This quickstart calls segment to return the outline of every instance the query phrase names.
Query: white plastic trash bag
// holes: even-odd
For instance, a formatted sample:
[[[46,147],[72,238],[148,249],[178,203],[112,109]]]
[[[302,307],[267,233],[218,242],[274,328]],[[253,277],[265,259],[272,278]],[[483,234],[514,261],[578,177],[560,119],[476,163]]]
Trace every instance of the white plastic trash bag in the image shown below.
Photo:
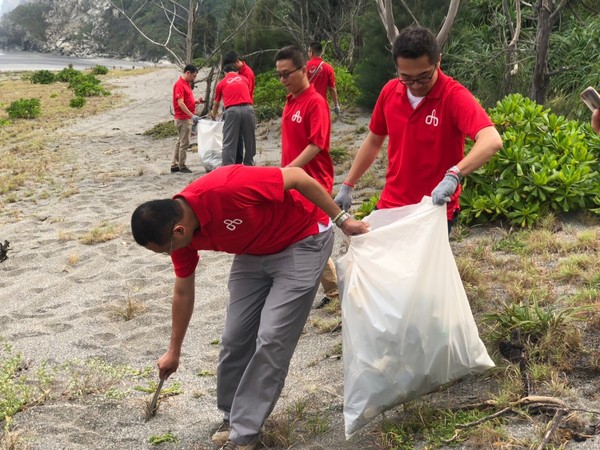
[[[424,197],[420,204],[376,211],[363,220],[371,224],[371,232],[351,238],[348,252],[337,260],[338,283],[342,297],[344,384],[344,409],[345,431],[347,439],[381,412],[430,392],[444,384],[470,374],[481,372],[494,365],[480,339],[449,243],[447,229],[446,208],[433,205],[430,197]]]
[[[201,159],[202,164],[207,171],[211,171],[222,165],[223,131],[223,121],[216,121],[204,119],[200,119],[197,126],[198,148],[198,153]]]

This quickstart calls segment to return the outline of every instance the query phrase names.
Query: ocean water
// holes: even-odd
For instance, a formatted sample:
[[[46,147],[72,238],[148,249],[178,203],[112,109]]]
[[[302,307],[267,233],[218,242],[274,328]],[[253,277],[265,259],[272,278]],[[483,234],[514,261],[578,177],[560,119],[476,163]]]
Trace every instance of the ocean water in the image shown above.
[[[43,70],[59,71],[71,64],[74,69],[81,70],[98,65],[103,65],[110,69],[127,69],[147,67],[154,67],[163,63],[146,62],[142,61],[112,59],[99,57],[89,58],[79,58],[45,53],[27,52],[9,52],[0,50],[0,72]]]

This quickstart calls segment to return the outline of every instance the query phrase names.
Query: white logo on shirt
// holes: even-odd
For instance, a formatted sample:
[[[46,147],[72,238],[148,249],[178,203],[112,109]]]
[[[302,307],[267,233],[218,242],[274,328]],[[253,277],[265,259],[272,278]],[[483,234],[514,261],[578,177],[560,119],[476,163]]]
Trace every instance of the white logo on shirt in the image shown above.
[[[232,219],[234,220],[229,219],[225,219],[223,222],[228,230],[233,231],[236,229],[236,225],[239,225],[243,223],[243,221],[239,219]]]
[[[432,125],[436,127],[438,126],[439,119],[436,116],[436,111],[437,110],[433,109],[430,115],[426,116],[426,117],[425,121],[426,125]]]
[[[237,76],[232,78],[231,78],[226,81],[229,84],[235,82],[243,81],[241,80],[243,79],[239,76]]]
[[[291,120],[294,122],[301,123],[302,121],[302,117],[300,113],[300,110],[297,110],[293,116],[292,115]]]

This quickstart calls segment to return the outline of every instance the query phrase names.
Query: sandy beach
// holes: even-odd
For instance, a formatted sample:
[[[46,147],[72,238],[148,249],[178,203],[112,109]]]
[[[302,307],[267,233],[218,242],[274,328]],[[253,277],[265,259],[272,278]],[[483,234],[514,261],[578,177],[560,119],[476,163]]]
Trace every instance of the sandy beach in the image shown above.
[[[154,140],[140,133],[169,118],[171,87],[179,75],[177,69],[162,69],[144,75],[118,78],[110,82],[128,99],[125,105],[69,126],[47,140],[49,145],[66,154],[66,161],[58,173],[48,174],[48,180],[33,187],[29,200],[8,204],[0,215],[0,239],[11,242],[7,260],[0,264],[1,311],[0,323],[2,339],[12,347],[11,354],[21,354],[28,377],[38,379],[36,372],[45,367],[48,379],[47,394],[40,393],[40,402],[15,415],[10,425],[11,432],[19,433],[21,443],[32,449],[135,449],[156,448],[148,439],[169,432],[178,440],[157,448],[214,449],[209,436],[222,417],[215,406],[216,364],[227,296],[226,281],[232,256],[204,251],[197,273],[196,309],[187,334],[180,370],[165,383],[165,389],[178,385],[179,394],[164,397],[156,416],[146,423],[143,416],[149,394],[134,388],[156,386],[156,360],[166,350],[170,333],[170,306],[173,278],[170,258],[150,252],[134,243],[129,228],[130,214],[138,204],[150,199],[170,197],[195,178],[205,173],[196,154],[190,153],[187,160],[193,174],[171,174],[169,170],[173,139]],[[287,383],[275,414],[283,414],[289,406],[307,400],[324,415],[329,431],[303,444],[301,448],[364,448],[358,439],[346,444],[341,415],[343,371],[340,353],[341,334],[317,331],[310,318],[293,361]],[[257,165],[278,165],[279,126],[274,123],[259,127]],[[105,242],[90,244],[83,243],[93,230],[110,231],[115,236]],[[336,253],[344,241],[341,234],[336,236]]]

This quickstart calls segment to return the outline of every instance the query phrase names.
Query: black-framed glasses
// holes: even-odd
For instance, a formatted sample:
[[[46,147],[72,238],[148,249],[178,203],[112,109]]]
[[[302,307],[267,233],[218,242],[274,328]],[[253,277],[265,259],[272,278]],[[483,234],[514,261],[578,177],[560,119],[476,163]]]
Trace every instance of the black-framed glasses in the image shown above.
[[[291,74],[303,68],[305,66],[301,66],[289,72],[275,72],[275,74],[276,78],[280,79],[287,80]]]
[[[172,225],[171,226],[171,234],[170,243],[169,247],[170,247],[168,252],[165,251],[161,252],[162,254],[170,256],[172,252],[173,248],[174,227],[176,222],[177,221],[173,221]]]
[[[411,86],[416,83],[418,83],[422,85],[425,84],[429,83],[432,79],[437,69],[437,64],[431,71],[428,75],[419,77],[414,79],[407,78],[403,78],[402,74],[398,76],[400,83],[407,86]]]

